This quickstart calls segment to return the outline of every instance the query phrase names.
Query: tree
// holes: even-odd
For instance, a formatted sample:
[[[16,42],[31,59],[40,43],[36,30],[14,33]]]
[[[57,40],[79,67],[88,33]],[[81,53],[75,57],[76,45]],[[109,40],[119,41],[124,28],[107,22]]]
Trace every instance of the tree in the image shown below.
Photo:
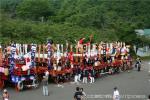
[[[52,16],[53,14],[52,6],[49,1],[50,0],[25,0],[17,6],[17,15],[22,18],[25,19],[39,20],[39,19],[43,17],[46,18],[49,16]]]
[[[1,10],[5,11],[0,15],[6,15],[0,20],[1,24],[0,36],[1,40],[8,39],[13,39],[17,40],[22,41],[26,39],[27,42],[34,40],[38,42],[44,41],[48,37],[52,37],[55,42],[59,42],[63,43],[65,37],[69,42],[74,43],[74,39],[79,39],[80,37],[84,37],[88,38],[93,33],[94,42],[107,41],[123,41],[131,43],[141,41],[142,39],[146,40],[144,42],[148,43],[150,41],[145,38],[140,39],[139,40],[134,31],[136,29],[149,28],[150,26],[150,7],[149,5],[150,1],[140,0],[123,0],[119,1],[101,0],[0,0],[2,1],[1,5]],[[12,14],[16,15],[14,17],[11,17]],[[17,12],[17,17],[16,14]]]

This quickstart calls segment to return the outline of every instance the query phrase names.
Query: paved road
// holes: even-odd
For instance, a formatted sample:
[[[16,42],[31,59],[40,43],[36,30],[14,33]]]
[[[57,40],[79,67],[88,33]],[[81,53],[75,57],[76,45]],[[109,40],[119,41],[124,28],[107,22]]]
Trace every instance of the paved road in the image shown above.
[[[147,95],[149,95],[150,93],[150,75],[148,75],[148,70],[150,66],[150,64],[148,64],[150,61],[146,61],[144,62],[143,63],[143,68],[141,72],[137,72],[136,70],[133,70],[128,73],[129,72],[123,72],[119,74],[104,77],[96,80],[96,83],[92,84],[89,83],[85,85],[86,84],[80,84],[79,86],[84,88],[85,91],[88,96],[95,95],[99,96],[98,99],[94,98],[88,98],[88,100],[113,100],[108,98],[107,99],[104,97],[100,97],[101,95],[105,96],[106,95],[112,95],[113,90],[114,86],[117,86],[119,88],[120,94],[124,96],[131,97],[131,99],[123,98],[120,99],[123,100],[146,100]],[[12,88],[8,88],[8,90],[10,94],[11,99],[9,100],[73,100],[73,94],[77,85],[69,83],[66,83],[64,84],[64,88],[58,87],[54,84],[49,84],[49,86],[50,96],[42,96],[42,89],[41,87],[37,89],[27,90],[21,92],[17,92]],[[2,91],[1,92],[2,94]],[[140,97],[137,97],[138,96]],[[138,98],[135,98],[136,97]]]

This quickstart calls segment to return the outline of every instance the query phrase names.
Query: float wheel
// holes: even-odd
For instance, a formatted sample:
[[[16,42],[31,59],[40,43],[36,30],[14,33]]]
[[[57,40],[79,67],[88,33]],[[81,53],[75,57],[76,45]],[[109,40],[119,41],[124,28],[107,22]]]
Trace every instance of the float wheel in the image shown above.
[[[16,86],[16,91],[20,91],[23,90],[23,86],[24,88],[23,83],[24,82],[20,81],[16,84],[15,88]]]
[[[39,83],[37,79],[34,79],[32,83],[32,85],[35,87],[33,88],[37,88],[39,85]]]

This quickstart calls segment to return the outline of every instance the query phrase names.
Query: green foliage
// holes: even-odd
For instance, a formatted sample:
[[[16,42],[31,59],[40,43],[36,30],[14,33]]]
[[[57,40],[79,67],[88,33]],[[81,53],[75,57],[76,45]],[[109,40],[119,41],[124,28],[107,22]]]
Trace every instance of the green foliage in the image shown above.
[[[23,1],[24,0],[0,0],[0,8],[8,12],[14,12],[16,8],[16,7],[19,3]]]
[[[150,56],[146,56],[145,57],[141,57],[140,56],[141,60],[149,61],[150,60]]]
[[[49,0],[25,0],[17,6],[17,15],[22,18],[27,19],[37,20],[41,18],[42,17],[47,17],[53,15],[53,12],[51,4],[50,4]]]
[[[73,43],[81,37],[86,37],[86,41],[88,41],[91,34],[93,34],[93,38],[92,42],[109,41],[124,41],[128,43],[143,44],[143,43],[150,44],[150,39],[145,37],[137,37],[134,31],[135,29],[150,28],[150,1],[142,0],[123,0],[119,1],[99,0],[0,0],[1,4],[1,16],[0,23],[1,21],[0,30],[0,41],[8,41],[13,40],[11,41],[28,42],[46,42],[46,39],[50,37],[57,43],[59,42],[63,43],[67,40],[72,43]],[[137,43],[140,41],[142,43]]]

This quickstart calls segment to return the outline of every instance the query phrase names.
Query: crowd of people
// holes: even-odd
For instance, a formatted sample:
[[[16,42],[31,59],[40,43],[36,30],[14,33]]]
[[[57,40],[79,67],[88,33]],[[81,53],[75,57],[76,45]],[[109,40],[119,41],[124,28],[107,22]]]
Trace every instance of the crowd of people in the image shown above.
[[[82,83],[83,83],[87,84],[89,79],[90,83],[94,83],[95,81],[95,74],[96,74],[94,69],[92,69],[94,68],[90,66],[82,68],[83,67],[77,66],[76,67],[74,71],[74,82],[77,84],[79,84],[79,81],[80,83],[82,78]]]
[[[87,52],[84,52],[83,47],[83,42],[84,38],[79,41],[78,48],[81,53],[82,50],[82,54],[86,54],[82,57],[78,57],[79,59],[83,61],[78,61],[78,64],[73,64],[73,60],[74,62],[75,60],[71,51],[66,57],[67,58],[64,62],[62,59],[60,55],[60,50],[58,49],[56,53],[53,55],[55,55],[57,59],[56,59],[57,61],[50,62],[53,71],[54,70],[61,71],[62,69],[69,68],[73,70],[73,73],[68,75],[69,74],[63,75],[64,74],[59,74],[56,76],[58,87],[64,87],[61,85],[61,81],[62,82],[68,78],[72,78],[75,84],[79,84],[82,82],[83,84],[87,84],[88,82],[92,84],[95,82],[95,78],[102,73],[101,71],[111,73],[113,68],[114,71],[120,70],[116,68],[122,67],[124,67],[124,64],[127,64],[128,61],[126,60],[131,60],[131,55],[130,57],[129,52],[125,44],[116,43],[113,47],[113,44],[107,44],[109,48],[105,48],[107,50],[104,50],[105,45],[104,47],[100,45],[100,46],[93,45],[93,49],[91,51],[89,44],[85,44],[87,45],[87,48],[84,50]],[[42,91],[44,96],[49,96],[48,85],[49,74],[48,69],[45,73],[45,74],[42,79],[42,87],[43,85]],[[83,88],[77,87],[74,95],[74,99],[77,100],[84,100],[86,97],[86,95],[84,91],[83,92]],[[121,66],[115,68],[109,65],[118,60],[121,60],[123,66],[119,67]],[[119,96],[119,92],[117,88],[115,86],[113,96],[114,100],[120,100]],[[138,59],[137,57],[135,66],[139,72],[141,69],[141,61],[139,57]],[[3,100],[9,100],[9,95],[6,89],[4,89],[3,98]],[[95,67],[100,65],[100,63],[103,64],[101,63],[109,64],[104,68],[102,68],[98,70],[95,70]],[[116,51],[115,55],[117,55],[117,52],[119,52],[119,56],[113,56],[114,53],[112,52]],[[124,50],[126,54],[122,55],[121,55],[121,50],[124,54]],[[116,47],[114,46],[117,45]],[[50,59],[49,61],[51,61]],[[68,62],[69,60],[69,64]],[[128,67],[130,66],[126,66]],[[129,68],[125,68],[127,69]],[[63,49],[62,50],[63,52]],[[40,53],[39,54],[40,56]],[[43,54],[44,56],[44,53]]]

